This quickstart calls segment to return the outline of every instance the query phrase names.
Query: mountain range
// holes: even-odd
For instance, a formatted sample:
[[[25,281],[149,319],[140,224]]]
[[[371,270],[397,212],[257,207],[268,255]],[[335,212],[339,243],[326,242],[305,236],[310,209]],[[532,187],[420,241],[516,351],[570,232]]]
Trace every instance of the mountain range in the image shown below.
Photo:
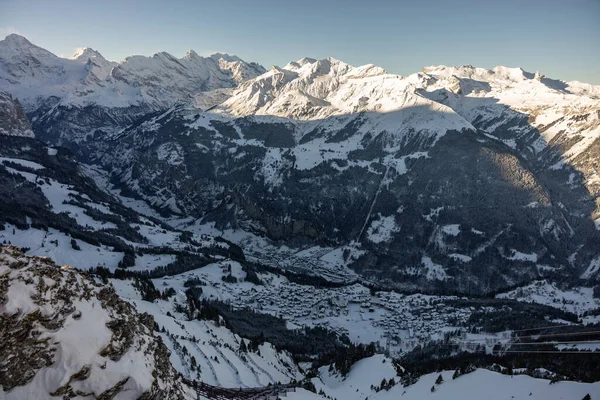
[[[318,60],[307,58],[268,70],[223,53],[204,58],[191,51],[180,60],[164,52],[150,57],[132,56],[119,63],[108,61],[93,49],[83,49],[71,59],[62,59],[14,34],[0,42],[0,87],[21,102],[38,140],[70,148],[80,162],[97,167],[122,194],[141,199],[167,218],[187,219],[184,224],[245,231],[291,247],[312,243],[340,253],[330,266],[342,280],[345,273],[402,290],[431,290],[436,292],[489,293],[545,277],[576,280],[597,278],[599,259],[600,180],[596,170],[600,140],[600,86],[556,80],[516,68],[430,67],[404,78],[372,65],[354,67],[333,58]]]
[[[181,59],[164,52],[109,62],[98,51],[85,47],[70,58],[61,58],[13,33],[0,42],[0,244],[0,333],[0,397],[5,398],[230,398],[351,399],[420,398],[436,391],[449,398],[479,398],[485,385],[510,386],[513,395],[540,399],[597,393],[600,372],[592,357],[511,354],[534,332],[555,337],[587,334],[576,329],[597,328],[600,321],[600,86],[558,80],[514,67],[432,66],[405,77],[373,65],[353,66],[333,58],[305,58],[269,69],[224,53],[203,57],[191,50]],[[551,350],[589,351],[593,336],[578,336],[579,344],[554,344]],[[537,378],[588,382],[560,382],[551,386],[541,379],[505,376],[521,371]]]

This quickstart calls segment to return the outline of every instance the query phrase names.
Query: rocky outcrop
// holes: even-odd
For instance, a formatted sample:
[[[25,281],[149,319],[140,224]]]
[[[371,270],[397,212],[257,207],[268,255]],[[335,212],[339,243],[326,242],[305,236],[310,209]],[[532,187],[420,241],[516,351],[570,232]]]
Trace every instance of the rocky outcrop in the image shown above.
[[[46,258],[24,256],[16,247],[1,247],[0,252],[0,390],[4,399],[21,399],[26,398],[49,399],[59,396],[63,398],[128,399],[172,399],[193,398],[190,391],[180,380],[168,361],[168,351],[159,337],[154,334],[154,323],[151,316],[138,314],[130,304],[120,299],[113,289],[67,266],[58,266]]]
[[[17,100],[7,93],[0,92],[0,134],[4,135],[15,136],[33,137],[34,135],[29,121],[19,101]]]

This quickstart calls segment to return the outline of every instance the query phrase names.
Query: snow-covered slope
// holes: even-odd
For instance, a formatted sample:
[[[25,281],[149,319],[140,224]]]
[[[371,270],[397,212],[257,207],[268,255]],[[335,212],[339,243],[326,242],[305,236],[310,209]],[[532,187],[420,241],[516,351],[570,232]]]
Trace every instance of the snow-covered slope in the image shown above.
[[[571,161],[600,136],[600,86],[550,79],[539,73],[531,74],[519,68],[497,67],[491,70],[468,66],[458,67],[437,66],[423,69],[428,79],[424,82],[422,94],[428,97],[447,105],[478,127],[495,136],[523,152],[527,151],[536,157],[542,154],[547,147],[561,143],[566,162]],[[540,133],[535,138],[531,137],[534,129]],[[522,122],[524,116],[527,124]]]
[[[518,152],[539,168],[548,171],[554,181],[574,187],[582,184],[599,205],[600,194],[600,177],[595,163],[600,154],[600,86],[591,85],[578,82],[566,82],[549,78],[538,72],[534,74],[518,68],[497,67],[491,70],[469,66],[457,67],[438,66],[425,68],[421,94],[450,107],[479,129]],[[600,220],[600,207],[596,206],[591,217],[595,220]]]
[[[139,293],[135,288],[132,281],[113,280],[112,283],[120,296],[135,306],[138,311],[150,314],[159,326],[160,335],[171,352],[170,361],[178,372],[188,379],[195,379],[210,385],[229,388],[250,388],[263,387],[277,382],[288,383],[292,380],[299,380],[303,377],[289,353],[277,351],[269,342],[260,345],[258,352],[240,351],[242,340],[247,345],[249,341],[232,332],[224,326],[218,326],[212,321],[204,321],[193,319],[176,310],[175,304],[186,304],[187,301],[183,284],[189,278],[195,276],[193,271],[167,280],[154,280],[156,286],[161,289],[172,288],[177,292],[170,299],[160,299],[153,302],[143,301]]]
[[[482,369],[452,379],[453,371],[442,371],[421,376],[416,384],[405,387],[401,384],[390,359],[378,355],[357,362],[345,379],[328,371],[327,367],[321,367],[319,377],[312,379],[318,392],[323,391],[324,397],[313,393],[303,392],[288,394],[287,398],[295,400],[309,400],[327,398],[333,398],[349,400],[362,400],[366,398],[374,400],[401,399],[416,400],[420,399],[471,400],[478,400],[482,398],[493,400],[516,399],[552,400],[567,399],[582,399],[588,393],[593,399],[600,395],[600,383],[592,383],[561,382],[550,384],[549,380],[532,378],[526,375],[510,376]],[[373,390],[380,387],[382,380],[394,379],[396,383],[389,389]],[[440,385],[435,383],[441,374],[443,381]]]
[[[144,398],[178,399],[195,398],[195,393],[183,385],[167,358],[168,350],[154,331],[154,323],[151,316],[137,313],[132,306],[120,299],[111,287],[102,285],[71,269],[57,266],[47,258],[26,257],[13,247],[2,247],[0,251],[1,301],[0,311],[2,351],[0,355],[2,370],[0,385],[0,398],[17,400],[29,398],[50,399],[62,396],[78,399],[89,398],[133,399]]]
[[[237,116],[244,115],[271,115],[305,120],[310,119],[321,119],[336,115],[342,115],[363,112],[371,112],[386,113],[409,107],[431,107],[433,111],[452,113],[446,107],[423,98],[414,93],[415,84],[414,80],[391,74],[380,68],[372,65],[355,67],[332,58],[314,60],[305,58],[282,68],[274,67],[264,74],[241,85],[229,100],[218,109]],[[457,127],[447,126],[451,129]]]
[[[405,134],[411,130],[419,132],[421,136],[430,135],[442,135],[449,130],[468,130],[473,128],[469,123],[446,106],[423,97],[416,93],[416,82],[412,79],[390,74],[378,67],[371,65],[355,67],[332,58],[317,60],[305,58],[296,62],[290,63],[283,68],[274,67],[264,74],[241,85],[234,92],[232,96],[214,111],[238,117],[252,115],[267,115],[302,121],[315,121],[301,130],[305,133],[318,129],[323,131],[339,129],[359,114],[365,116],[361,131],[375,136],[381,132],[387,131],[399,140],[405,139]]]

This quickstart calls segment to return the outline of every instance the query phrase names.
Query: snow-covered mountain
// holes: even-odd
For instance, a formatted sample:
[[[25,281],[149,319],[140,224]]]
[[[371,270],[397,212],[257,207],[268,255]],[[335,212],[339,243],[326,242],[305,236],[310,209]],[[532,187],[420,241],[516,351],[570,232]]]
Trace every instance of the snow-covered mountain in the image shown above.
[[[68,143],[98,131],[110,131],[130,123],[146,113],[169,107],[179,101],[188,101],[204,92],[233,87],[264,72],[264,68],[255,63],[248,63],[234,56],[216,53],[209,57],[201,57],[192,50],[179,59],[163,51],[151,57],[131,56],[120,62],[107,61],[98,51],[88,48],[81,49],[72,58],[62,58],[33,44],[21,36],[12,33],[0,42],[0,90],[10,93],[22,103],[37,130],[44,132],[43,138],[54,143]],[[216,104],[206,100],[211,97],[203,96],[206,101],[197,103],[210,107]]]
[[[117,107],[69,101],[99,94],[69,92],[59,99],[40,95],[40,108],[29,112],[37,138],[68,144],[75,152],[27,136],[28,120],[12,95],[3,96],[0,144],[0,243],[20,245],[31,258],[8,246],[0,252],[0,398],[96,397],[101,398],[336,398],[479,398],[484,390],[498,387],[498,396],[557,398],[598,393],[598,383],[552,382],[525,376],[508,377],[509,369],[548,379],[595,380],[600,371],[589,354],[514,356],[519,329],[567,337],[597,331],[599,275],[598,233],[593,219],[598,207],[592,184],[595,165],[597,88],[580,84],[562,84],[516,69],[479,70],[439,67],[406,77],[393,76],[374,66],[353,67],[333,59],[302,59],[253,78],[235,66],[236,58],[217,55],[219,67],[242,84],[189,94],[187,103]],[[128,101],[142,92],[160,96],[160,84],[172,84],[179,67],[165,54],[137,60],[122,71],[128,82],[112,77],[120,66],[85,48],[64,64],[38,48],[14,70],[59,77],[52,65],[85,72],[78,84],[92,89],[111,81],[139,89]],[[544,344],[552,349],[593,350],[597,334],[575,344]],[[201,71],[179,60],[190,76]],[[470,293],[494,295],[487,298],[468,299]],[[549,124],[552,113],[565,117]],[[455,379],[454,367],[467,374]],[[402,358],[393,360],[374,351]],[[45,68],[35,64],[46,57]]]
[[[230,88],[265,71],[262,67],[254,63],[247,63],[237,57],[224,54],[214,54],[209,57],[201,57],[191,49],[183,58],[179,59],[165,52],[158,53],[151,57],[131,56],[120,62],[107,61],[99,52],[90,48],[80,49],[71,59],[61,58],[31,43],[22,36],[11,34],[0,42],[0,89],[11,93],[24,104],[28,112],[32,112],[51,97],[57,97],[59,105],[121,107],[147,105],[152,109],[167,107],[180,100],[184,100],[199,92],[222,88]]]
[[[353,67],[335,59],[303,59],[269,71],[240,85],[223,104],[204,112],[191,105],[179,105],[163,112],[152,114],[105,140],[86,143],[88,159],[112,172],[115,182],[168,212],[200,219],[194,226],[213,224],[219,229],[244,229],[278,240],[307,239],[345,254],[334,265],[349,266],[362,276],[414,289],[427,287],[433,290],[492,291],[545,276],[595,276],[598,208],[594,163],[599,133],[597,87],[575,83],[560,83],[541,76],[503,67],[487,70],[460,67],[452,74],[443,66],[405,77],[388,74],[375,66]]]
[[[600,227],[600,178],[597,170],[596,161],[600,155],[600,87],[578,82],[566,82],[548,78],[538,72],[534,74],[526,72],[519,68],[496,67],[492,71],[470,66],[456,67],[437,66],[423,69],[429,78],[420,93],[425,96],[448,106],[471,123],[478,129],[495,138],[515,150],[537,168],[555,172],[554,178],[572,186],[583,185],[595,200],[596,207],[591,216]]]

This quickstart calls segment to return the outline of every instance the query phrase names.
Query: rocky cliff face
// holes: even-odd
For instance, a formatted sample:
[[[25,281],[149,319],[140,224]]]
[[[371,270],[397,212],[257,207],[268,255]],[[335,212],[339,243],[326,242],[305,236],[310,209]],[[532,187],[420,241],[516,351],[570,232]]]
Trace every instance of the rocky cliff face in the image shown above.
[[[171,399],[194,398],[191,391],[180,381],[168,360],[168,351],[159,337],[155,335],[153,318],[146,314],[138,314],[130,304],[120,299],[110,286],[106,286],[67,266],[58,266],[46,258],[28,257],[13,247],[1,247],[0,252],[0,336],[1,340],[0,365],[0,392],[5,399],[37,398],[42,399],[63,398],[132,399]]]
[[[29,121],[25,114],[25,113],[18,100],[14,99],[10,94],[0,92],[0,134],[4,135],[15,136],[33,137],[34,135]]]

